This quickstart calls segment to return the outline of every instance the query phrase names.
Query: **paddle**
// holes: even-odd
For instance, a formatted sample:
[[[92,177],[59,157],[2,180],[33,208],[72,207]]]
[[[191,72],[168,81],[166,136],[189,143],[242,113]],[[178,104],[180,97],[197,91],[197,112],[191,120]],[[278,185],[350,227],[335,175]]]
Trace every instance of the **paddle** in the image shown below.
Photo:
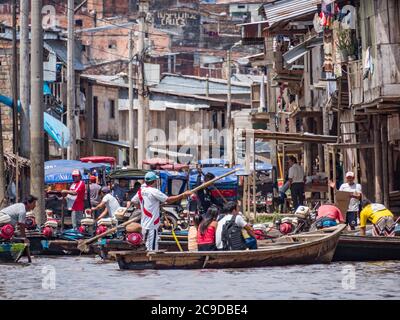
[[[167,222],[171,227],[172,234],[175,241],[180,251],[183,252],[183,250],[180,244],[178,239],[177,238],[174,230],[174,226],[173,223],[170,222],[168,217],[166,213],[165,215],[164,215]]]
[[[90,250],[89,249],[88,245],[107,235],[108,235],[117,231],[118,227],[124,227],[134,222],[135,221],[129,220],[116,227],[110,229],[103,233],[89,239],[85,240],[80,240],[79,239],[77,248],[82,252],[87,252]],[[202,189],[207,187],[217,181],[225,177],[234,173],[240,169],[234,169],[220,176],[214,178],[191,190],[190,191],[194,193]]]

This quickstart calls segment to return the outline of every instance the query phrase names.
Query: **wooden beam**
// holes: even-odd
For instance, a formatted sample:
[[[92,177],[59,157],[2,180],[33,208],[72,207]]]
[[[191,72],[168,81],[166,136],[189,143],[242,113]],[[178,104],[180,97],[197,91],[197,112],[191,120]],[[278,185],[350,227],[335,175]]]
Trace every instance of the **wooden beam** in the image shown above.
[[[375,197],[375,201],[378,203],[382,203],[382,176],[382,166],[381,159],[382,161],[381,154],[382,150],[381,149],[381,142],[380,123],[380,119],[379,115],[374,115],[374,126],[373,130],[374,134],[374,163]]]
[[[381,130],[382,152],[382,162],[383,184],[383,196],[384,204],[388,209],[389,207],[389,180],[388,175],[389,177],[388,162],[388,137],[387,120],[387,116],[382,116],[381,121]]]

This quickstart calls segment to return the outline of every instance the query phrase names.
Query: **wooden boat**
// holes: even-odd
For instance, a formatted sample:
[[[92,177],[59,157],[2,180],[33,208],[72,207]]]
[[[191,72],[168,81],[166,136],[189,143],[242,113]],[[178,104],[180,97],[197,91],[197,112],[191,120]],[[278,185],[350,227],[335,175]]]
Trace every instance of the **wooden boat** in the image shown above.
[[[400,260],[400,237],[381,237],[365,236],[346,234],[341,234],[333,259],[333,261],[367,261],[390,260]]]
[[[143,245],[136,247],[124,240],[114,239],[101,239],[97,244],[93,245],[93,249],[95,253],[99,255],[104,260],[114,260],[114,257],[110,256],[108,253],[112,251],[146,251],[145,246]],[[175,241],[161,240],[158,244],[160,250],[171,251],[178,251],[179,249]],[[181,247],[182,245],[183,250],[187,250],[187,241],[180,241]]]
[[[283,237],[278,239],[275,243],[261,244],[257,250],[232,251],[177,252],[159,251],[153,252],[139,251],[112,251],[108,253],[117,260],[120,269],[190,269],[213,268],[245,268],[300,264],[330,263],[332,259],[341,233],[345,227],[344,225],[338,225],[332,233],[318,232],[311,234],[303,234]]]
[[[2,242],[4,243],[0,243],[0,263],[16,263],[23,255],[24,254],[27,247],[27,244],[23,243],[10,243]]]
[[[32,255],[82,255],[81,251],[77,247],[79,241],[67,240],[62,240],[54,238],[53,239],[49,239],[45,237],[40,233],[31,234],[27,236],[30,242],[30,250]],[[95,254],[92,246],[90,252],[84,254]]]

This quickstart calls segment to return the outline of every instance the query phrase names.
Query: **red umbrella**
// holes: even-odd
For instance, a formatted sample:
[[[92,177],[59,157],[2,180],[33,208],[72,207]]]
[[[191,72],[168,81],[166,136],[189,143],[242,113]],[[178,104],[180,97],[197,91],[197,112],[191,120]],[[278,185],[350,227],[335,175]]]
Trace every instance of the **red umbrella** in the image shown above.
[[[169,164],[163,165],[162,164],[161,169],[166,170],[179,170],[177,171],[184,169],[188,169],[189,167],[189,165],[185,164],[178,164],[174,163],[176,164]]]
[[[150,158],[152,159],[147,159],[143,160],[143,164],[151,165],[155,166],[158,165],[160,166],[169,164],[173,164],[173,161],[168,159],[162,158]]]
[[[105,156],[88,156],[90,157],[85,157],[80,159],[80,161],[87,163],[89,162],[96,163],[103,163],[103,162],[112,164],[114,165],[116,161],[117,160],[113,157]]]

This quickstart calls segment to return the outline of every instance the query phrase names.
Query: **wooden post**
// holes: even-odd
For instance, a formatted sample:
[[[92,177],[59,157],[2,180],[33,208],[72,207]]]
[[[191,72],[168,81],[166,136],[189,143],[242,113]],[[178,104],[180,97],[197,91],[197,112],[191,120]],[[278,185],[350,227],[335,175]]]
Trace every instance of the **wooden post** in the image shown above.
[[[248,208],[247,216],[247,220],[250,220],[251,206],[251,175],[249,175],[247,181],[247,210]]]
[[[394,170],[393,151],[393,145],[389,144],[388,147],[388,161],[389,179],[389,192],[394,191]]]
[[[374,167],[375,189],[375,202],[380,203],[383,201],[382,194],[383,190],[382,185],[382,162],[381,164],[382,159],[381,157],[382,151],[380,125],[380,120],[379,115],[374,115]]]
[[[256,172],[254,168],[253,173],[252,179],[253,191],[253,214],[254,220],[255,222],[257,217],[256,204],[256,191],[257,193],[256,186]]]
[[[243,213],[246,217],[247,215],[247,181],[248,177],[247,176],[243,176],[243,183],[242,187],[243,191],[242,194],[242,201]]]
[[[336,184],[337,179],[337,175],[336,162],[336,154],[335,149],[333,149],[332,158],[333,180]],[[334,189],[333,196],[333,201],[337,200],[335,198],[335,191]],[[339,186],[338,186],[336,187],[341,187]]]
[[[388,174],[389,176],[388,163],[388,136],[387,121],[387,117],[388,116],[384,115],[381,120],[381,130],[382,152],[382,166],[383,188],[383,198],[384,204],[388,209],[389,207],[389,181]]]

